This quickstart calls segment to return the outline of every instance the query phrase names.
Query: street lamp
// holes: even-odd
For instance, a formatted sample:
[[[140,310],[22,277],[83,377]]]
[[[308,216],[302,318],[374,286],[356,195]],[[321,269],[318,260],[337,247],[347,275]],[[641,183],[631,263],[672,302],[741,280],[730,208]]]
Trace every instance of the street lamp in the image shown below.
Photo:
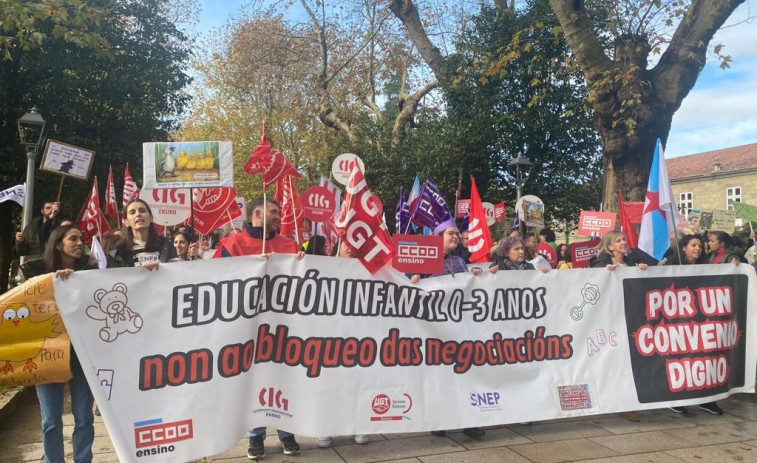
[[[26,147],[27,164],[26,181],[26,187],[24,197],[23,222],[22,230],[28,225],[32,218],[35,171],[36,158],[43,139],[45,126],[46,122],[35,105],[32,109],[17,120],[18,130],[22,144]]]
[[[521,152],[518,152],[517,156],[507,164],[508,168],[516,170],[516,192],[517,196],[516,203],[521,199],[521,191],[522,187],[525,183],[526,178],[533,165],[527,157],[523,156]],[[522,235],[523,221],[519,221],[519,231]],[[514,213],[518,214],[517,208]]]

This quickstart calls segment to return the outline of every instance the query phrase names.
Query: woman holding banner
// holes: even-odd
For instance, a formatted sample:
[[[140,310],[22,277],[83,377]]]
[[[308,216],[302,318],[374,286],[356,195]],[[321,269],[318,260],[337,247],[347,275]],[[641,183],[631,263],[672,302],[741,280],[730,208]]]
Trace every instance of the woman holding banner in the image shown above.
[[[666,265],[684,265],[707,264],[708,260],[705,255],[704,250],[704,244],[702,239],[699,235],[689,234],[680,239],[678,245],[678,252],[673,254],[670,260],[666,261]],[[699,409],[714,415],[723,415],[723,410],[715,401],[698,405]],[[683,414],[687,413],[687,408],[682,406],[669,408],[676,413]],[[738,256],[735,256],[735,260],[724,260],[723,263],[728,263],[733,262],[736,266],[740,262]],[[724,232],[715,232],[719,234]]]
[[[469,271],[475,275],[482,274],[481,268],[475,266],[468,269],[468,266],[462,258],[454,253],[460,243],[461,235],[453,218],[437,226],[434,231],[435,233],[443,238],[444,266],[444,275],[453,275],[457,273],[464,273]],[[477,427],[473,427],[463,429],[463,434],[474,439],[480,440],[484,438],[486,434],[484,430]],[[417,274],[411,276],[411,282],[415,283],[419,282],[422,276]],[[446,435],[446,431],[442,430],[430,432],[436,436],[442,436]],[[425,275],[422,277],[429,277],[435,275]]]
[[[92,447],[94,436],[93,396],[87,382],[75,351],[70,347],[70,366],[72,378],[68,383],[71,399],[71,406],[74,417],[73,444],[73,457],[75,462],[91,462],[93,458]],[[47,272],[55,272],[55,278],[66,280],[74,271],[98,268],[96,260],[92,259],[84,253],[84,244],[81,231],[73,225],[62,225],[53,230],[47,243],[43,258]],[[39,401],[42,421],[42,439],[45,463],[65,463],[63,439],[63,408],[65,384],[61,383],[37,384],[36,390]]]
[[[149,205],[141,199],[131,199],[122,210],[121,216],[122,222],[122,238],[116,246],[108,255],[108,267],[144,267],[150,270],[157,269],[160,263],[164,263],[177,258],[176,250],[170,240],[159,235],[153,221],[153,216]]]
[[[611,230],[602,236],[598,249],[598,253],[595,260],[590,263],[591,268],[597,268],[604,267],[611,271],[620,266],[635,266],[643,270],[647,268],[647,264],[642,262],[636,263],[628,256],[629,248],[627,239],[625,234],[616,230]]]
[[[494,254],[490,266],[490,271],[494,273],[499,270],[535,270],[535,266],[526,260],[526,252],[524,240],[518,236],[509,236],[501,240],[499,247],[495,255]]]

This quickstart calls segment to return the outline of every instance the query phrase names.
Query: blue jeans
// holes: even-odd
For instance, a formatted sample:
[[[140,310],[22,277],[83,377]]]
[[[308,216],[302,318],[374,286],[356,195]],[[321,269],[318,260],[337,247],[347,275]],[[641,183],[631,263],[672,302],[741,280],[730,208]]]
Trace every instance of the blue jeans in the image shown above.
[[[75,425],[72,437],[75,463],[89,463],[93,460],[92,447],[94,436],[93,396],[90,390],[80,364],[71,349],[71,364],[72,378],[68,383],[71,396],[72,412],[74,416]],[[39,401],[42,420],[42,438],[45,463],[65,463],[63,443],[63,425],[62,421],[65,383],[37,384],[36,390]]]
[[[266,427],[258,427],[251,430],[247,432],[247,437],[265,437],[266,431]],[[293,436],[293,434],[288,432],[277,429],[278,436],[280,440],[289,436]]]

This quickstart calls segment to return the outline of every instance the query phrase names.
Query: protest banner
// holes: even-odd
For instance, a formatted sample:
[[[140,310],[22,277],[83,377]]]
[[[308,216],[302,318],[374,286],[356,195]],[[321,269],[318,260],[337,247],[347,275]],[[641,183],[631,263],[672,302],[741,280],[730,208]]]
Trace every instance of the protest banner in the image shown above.
[[[455,218],[464,218],[469,213],[470,205],[470,199],[459,199],[457,202],[456,209]]]
[[[487,226],[491,226],[496,222],[495,215],[495,208],[493,204],[489,202],[482,202],[482,204],[486,219]]]
[[[71,377],[69,366],[70,358],[70,344],[68,335],[60,317],[55,301],[51,273],[30,279],[0,296],[0,311],[2,315],[0,322],[0,386],[29,386],[42,383],[67,382]]]
[[[425,279],[415,286],[396,270],[385,266],[373,275],[356,260],[311,256],[299,261],[294,256],[274,254],[267,259],[252,256],[162,265],[157,273],[128,268],[76,272],[67,281],[55,281],[55,296],[117,452],[122,462],[176,462],[221,453],[235,446],[244,432],[256,426],[271,426],[305,436],[413,432],[499,424],[695,404],[722,399],[733,393],[754,391],[757,357],[756,276],[752,266],[710,265],[651,267],[645,271],[632,267],[561,272],[520,271],[475,276],[467,273]],[[110,371],[109,384],[103,388],[98,371]]]
[[[196,141],[194,142],[159,142],[143,143],[143,189],[169,188],[222,187],[233,187],[234,183],[232,143],[227,141]]]
[[[712,221],[711,230],[716,230],[723,231],[729,233],[733,233],[735,229],[737,211],[717,210],[712,210]]]
[[[616,213],[612,212],[607,212],[589,211],[581,210],[577,234],[580,236],[592,236],[596,233],[600,236],[604,235],[607,231],[614,230],[617,217]]]
[[[506,211],[505,204],[504,202],[500,202],[494,205],[495,222],[500,222],[505,221],[506,217]]]
[[[13,201],[23,207],[24,203],[25,189],[25,184],[21,184],[13,187],[8,188],[4,190],[0,191],[0,203],[7,201]]]

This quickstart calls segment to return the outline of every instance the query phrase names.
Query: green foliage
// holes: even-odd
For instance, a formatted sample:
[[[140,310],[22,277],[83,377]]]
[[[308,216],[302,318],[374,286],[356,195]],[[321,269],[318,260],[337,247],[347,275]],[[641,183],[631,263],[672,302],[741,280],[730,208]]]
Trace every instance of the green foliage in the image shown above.
[[[13,46],[12,59],[0,60],[0,160],[0,187],[5,188],[24,182],[27,160],[18,138],[16,120],[35,104],[47,122],[46,137],[96,151],[94,166],[88,183],[67,178],[62,199],[62,216],[76,218],[95,175],[99,178],[101,194],[104,188],[109,165],[113,166],[117,193],[123,184],[123,167],[127,161],[135,179],[141,178],[142,142],[166,139],[190,97],[183,90],[190,80],[184,68],[190,56],[189,39],[166,18],[162,8],[168,0],[100,0],[78,3],[82,17],[74,15],[71,9],[76,1],[46,1],[25,4],[33,10],[43,4],[53,8],[48,16],[35,14],[34,20],[24,21],[26,35],[34,34],[36,46]],[[36,171],[35,215],[44,199],[56,198],[61,177],[48,172]],[[18,221],[18,209],[3,208],[0,222]],[[5,22],[9,14],[19,14],[17,8],[3,11],[3,34],[10,35]],[[61,21],[62,11],[53,9],[54,4],[65,5],[69,21]],[[7,245],[11,237],[4,234],[0,238]],[[107,54],[99,47],[108,44]],[[109,13],[98,16],[92,11]]]
[[[473,161],[466,167],[475,177],[483,198],[495,203],[503,199],[509,207],[514,205],[516,188],[513,175],[507,168],[507,163],[520,152],[531,160],[534,165],[522,193],[538,195],[545,203],[547,219],[558,222],[558,229],[576,220],[581,209],[597,209],[601,190],[601,165],[598,139],[592,129],[592,121],[581,74],[576,71],[556,21],[545,1],[535,1],[525,12],[503,16],[490,9],[484,8],[458,48],[459,52],[450,58],[451,64],[460,71],[455,85],[445,90],[450,125],[455,133],[453,146]]]

